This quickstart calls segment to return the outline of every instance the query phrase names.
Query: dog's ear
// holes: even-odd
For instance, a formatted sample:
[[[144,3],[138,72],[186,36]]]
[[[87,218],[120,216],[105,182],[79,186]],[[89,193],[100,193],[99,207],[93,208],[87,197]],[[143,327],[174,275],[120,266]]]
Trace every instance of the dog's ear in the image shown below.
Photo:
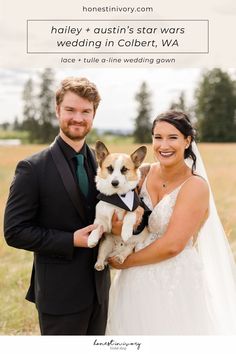
[[[101,166],[102,163],[106,157],[110,154],[104,143],[100,141],[97,141],[95,145],[95,147],[96,157],[100,166]]]
[[[135,168],[138,168],[141,164],[145,158],[147,151],[147,150],[146,146],[142,146],[140,147],[131,154],[130,157],[135,166]]]

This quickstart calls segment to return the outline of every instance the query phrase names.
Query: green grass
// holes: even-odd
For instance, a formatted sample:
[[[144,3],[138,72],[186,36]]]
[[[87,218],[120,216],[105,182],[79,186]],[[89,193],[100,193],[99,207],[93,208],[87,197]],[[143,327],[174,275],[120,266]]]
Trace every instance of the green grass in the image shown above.
[[[0,334],[11,335],[39,334],[37,315],[34,304],[30,303],[24,299],[29,284],[32,262],[32,253],[8,247],[5,242],[2,236],[0,239],[0,312]],[[218,211],[233,249],[236,254],[236,221],[235,217],[236,199],[236,144],[202,144],[200,147],[208,173],[212,188],[214,193]],[[15,147],[0,147],[0,228],[2,229],[4,211],[10,184],[14,174],[14,170],[17,162],[21,159],[43,149],[43,146],[37,145],[23,145]],[[110,144],[107,142],[108,146],[111,151],[124,152],[130,153],[138,147],[138,145],[131,144],[128,140],[124,141],[120,140]],[[150,145],[146,161],[153,161],[153,153]]]
[[[24,142],[28,140],[28,135],[29,135],[27,131],[22,131],[0,130],[0,139],[20,139]]]

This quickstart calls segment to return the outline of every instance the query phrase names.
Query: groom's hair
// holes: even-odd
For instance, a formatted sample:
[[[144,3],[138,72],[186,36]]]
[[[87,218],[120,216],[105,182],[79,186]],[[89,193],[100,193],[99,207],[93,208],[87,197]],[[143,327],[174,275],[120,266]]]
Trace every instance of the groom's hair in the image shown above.
[[[72,92],[79,96],[80,97],[86,99],[91,102],[93,103],[94,111],[95,114],[101,99],[100,95],[97,88],[95,84],[91,82],[86,78],[82,77],[68,77],[62,81],[60,85],[60,86],[56,92],[56,102],[57,106],[59,106],[63,100],[64,97],[67,92]]]
[[[192,125],[190,120],[187,114],[184,112],[180,110],[170,110],[165,112],[158,115],[153,122],[152,127],[152,135],[154,134],[154,130],[157,123],[158,122],[163,121],[168,123],[172,125],[177,129],[183,134],[185,138],[189,137],[191,138],[191,142],[188,148],[186,150],[185,148],[184,157],[186,159],[190,157],[193,161],[192,170],[193,173],[196,167],[196,156],[192,150],[192,143],[195,139],[196,135],[196,131]]]

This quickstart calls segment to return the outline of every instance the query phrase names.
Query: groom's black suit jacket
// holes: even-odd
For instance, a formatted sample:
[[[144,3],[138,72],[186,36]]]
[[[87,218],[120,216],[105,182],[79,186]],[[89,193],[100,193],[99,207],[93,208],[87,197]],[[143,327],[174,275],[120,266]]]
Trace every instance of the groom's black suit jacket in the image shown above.
[[[4,227],[6,241],[9,245],[34,252],[34,261],[30,286],[26,298],[30,301],[35,302],[39,311],[51,314],[66,314],[78,312],[90,306],[97,297],[99,303],[107,301],[110,283],[110,276],[108,268],[101,272],[94,270],[97,254],[97,247],[93,249],[73,247],[73,234],[75,230],[82,228],[93,222],[95,213],[96,193],[94,178],[97,167],[93,152],[86,144],[85,148],[90,165],[90,191],[88,199],[84,200],[72,172],[59,144],[61,138],[57,138],[49,148],[20,162],[17,167],[15,176],[10,189],[10,193],[5,212]]]

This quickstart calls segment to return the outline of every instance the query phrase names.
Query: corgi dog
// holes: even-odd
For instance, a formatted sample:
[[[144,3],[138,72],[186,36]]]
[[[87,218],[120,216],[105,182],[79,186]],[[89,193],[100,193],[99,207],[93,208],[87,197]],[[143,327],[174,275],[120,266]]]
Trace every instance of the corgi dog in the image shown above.
[[[96,181],[97,190],[99,191],[98,198],[100,200],[96,206],[96,216],[94,222],[98,227],[92,231],[88,238],[88,247],[95,247],[99,241],[102,229],[105,234],[100,243],[99,247],[98,258],[94,268],[100,271],[103,270],[107,262],[107,257],[115,256],[118,262],[123,263],[127,256],[131,254],[136,244],[144,240],[148,233],[146,226],[138,235],[133,235],[133,231],[136,220],[136,215],[135,210],[140,204],[140,200],[135,190],[139,182],[141,175],[139,168],[145,157],[148,149],[144,146],[141,146],[130,155],[122,153],[110,153],[104,143],[97,141],[95,148],[96,157],[99,165],[95,181]],[[115,236],[111,234],[112,222],[112,217],[115,211],[119,220],[123,220],[123,224],[121,232],[121,236]]]

